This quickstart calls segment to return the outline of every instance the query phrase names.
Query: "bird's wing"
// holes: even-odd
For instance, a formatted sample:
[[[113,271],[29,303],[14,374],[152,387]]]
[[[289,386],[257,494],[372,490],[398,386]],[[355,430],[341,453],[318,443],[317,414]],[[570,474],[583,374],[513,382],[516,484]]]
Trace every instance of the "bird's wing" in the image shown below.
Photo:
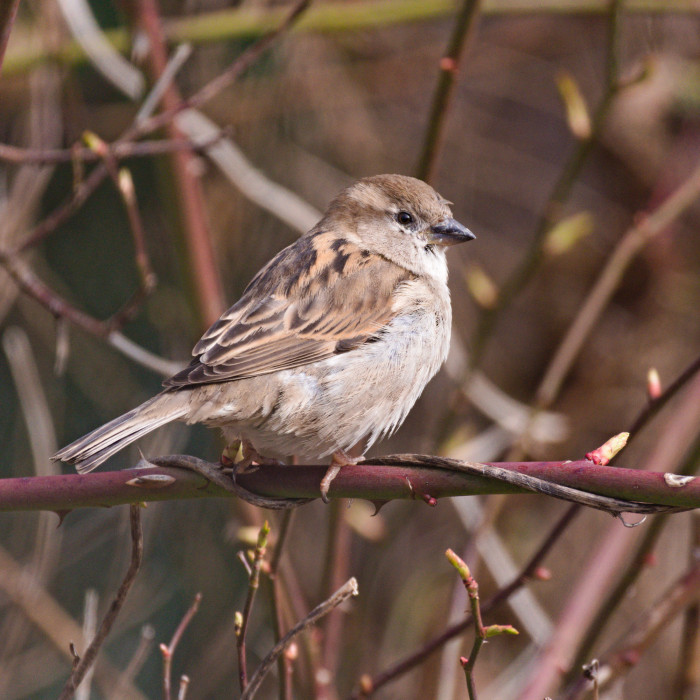
[[[396,314],[396,292],[414,277],[411,273],[380,256],[369,252],[334,234],[321,231],[305,236],[281,252],[256,275],[239,301],[208,330],[193,350],[194,358],[190,365],[166,381],[164,386],[174,388],[241,379],[296,367],[350,351],[375,338]]]

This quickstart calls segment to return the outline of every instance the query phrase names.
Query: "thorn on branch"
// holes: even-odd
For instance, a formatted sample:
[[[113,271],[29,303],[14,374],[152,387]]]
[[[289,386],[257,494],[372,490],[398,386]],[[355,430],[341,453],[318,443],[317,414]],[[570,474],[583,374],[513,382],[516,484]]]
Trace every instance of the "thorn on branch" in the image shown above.
[[[130,480],[126,482],[127,485],[136,487],[147,488],[162,488],[175,483],[176,479],[170,475],[160,474],[152,474],[148,475],[142,475]]]

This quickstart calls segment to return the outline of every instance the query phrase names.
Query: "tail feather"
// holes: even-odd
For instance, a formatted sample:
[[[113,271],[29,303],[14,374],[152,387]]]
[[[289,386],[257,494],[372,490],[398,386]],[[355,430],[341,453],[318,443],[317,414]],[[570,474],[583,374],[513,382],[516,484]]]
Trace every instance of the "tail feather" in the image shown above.
[[[136,440],[162,425],[186,416],[187,410],[187,401],[181,392],[164,392],[147,401],[134,409],[87,434],[57,452],[52,459],[75,464],[78,472],[85,473],[93,470],[114,454]]]

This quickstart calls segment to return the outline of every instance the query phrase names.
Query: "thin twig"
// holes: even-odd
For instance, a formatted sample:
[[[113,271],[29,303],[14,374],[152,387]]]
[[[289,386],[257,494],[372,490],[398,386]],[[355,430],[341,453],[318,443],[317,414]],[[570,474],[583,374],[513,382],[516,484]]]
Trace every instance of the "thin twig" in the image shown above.
[[[299,622],[276,644],[268,655],[263,660],[251,678],[249,683],[241,696],[240,700],[251,700],[259,688],[264,678],[279,656],[299,634],[351,597],[358,595],[358,585],[354,577],[349,580],[330,597],[311,611],[304,619]]]
[[[280,589],[279,565],[290,528],[294,510],[289,509],[283,512],[279,527],[279,533],[277,537],[270,556],[268,573],[269,585],[268,589],[271,609],[275,642],[279,642],[283,635],[283,627],[282,612],[280,608]],[[278,658],[279,694],[279,700],[291,700],[291,661],[285,653]]]
[[[194,166],[194,155],[188,151],[174,151],[171,158],[177,201],[176,206],[179,210],[188,254],[188,268],[195,293],[201,326],[207,327],[215,321],[225,308],[223,288],[219,268],[216,262],[201,182]],[[141,0],[135,5],[138,24],[149,40],[148,66],[152,79],[162,86],[162,103],[166,112],[179,109],[183,102],[179,89],[169,75],[169,62],[166,42],[163,32],[158,2],[154,0]],[[186,141],[185,137],[171,118],[163,124],[171,140]],[[150,119],[138,117],[134,128],[139,129],[141,124],[148,123]]]
[[[197,612],[203,596],[198,592],[195,596],[193,602],[181,620],[168,645],[162,644],[159,646],[163,660],[163,688],[164,700],[171,700],[171,671],[172,659],[178,644],[181,638],[194,616]]]
[[[96,153],[93,149],[77,144],[70,148],[60,149],[48,149],[26,148],[0,143],[0,161],[18,165],[33,164],[56,164],[80,161],[84,163],[94,162],[104,159],[102,155]],[[180,150],[193,150],[197,152],[203,152],[218,142],[224,135],[224,130],[220,130],[217,134],[203,141],[175,141],[166,139],[116,143],[109,146],[111,154],[117,160],[134,157],[149,157],[171,153]]]
[[[189,687],[190,679],[188,675],[182,675],[180,679],[177,700],[185,700],[186,698],[187,691]]]
[[[123,700],[123,698],[128,698],[128,693],[127,688],[131,683],[141,669],[146,659],[155,638],[155,631],[153,627],[147,624],[142,627],[138,645],[127,665],[120,676],[115,688],[112,693],[111,700]]]
[[[580,675],[580,670],[585,662],[589,659],[594,646],[603,631],[604,627],[645,569],[645,562],[657,542],[668,520],[668,516],[663,514],[654,518],[645,531],[643,537],[632,559],[627,566],[623,575],[608,594],[591,621],[587,623],[587,633],[577,650],[576,657],[572,663],[564,685]]]
[[[445,55],[440,61],[440,71],[437,85],[431,106],[426,132],[416,172],[418,178],[429,182],[433,179],[451,98],[454,90],[455,81],[464,49],[474,29],[480,6],[480,0],[463,0]]]
[[[88,589],[85,593],[84,609],[83,616],[83,638],[88,645],[94,638],[97,622],[97,610],[99,598],[97,592],[93,589]],[[89,700],[91,692],[92,677],[94,673],[94,665],[87,670],[81,683],[77,686],[75,694],[75,700]]]
[[[146,248],[144,226],[139,212],[134,185],[129,170],[125,168],[119,169],[117,162],[107,145],[95,134],[87,132],[84,137],[89,146],[103,157],[103,161],[114,184],[120,194],[125,207],[133,238],[135,262],[138,274],[139,286],[129,299],[105,324],[110,328],[110,332],[118,330],[134,317],[136,312],[143,302],[151,293],[156,285],[156,280]]]
[[[146,120],[140,124],[129,127],[109,148],[118,153],[126,144],[171,122],[176,115],[188,107],[201,105],[236,80],[281,36],[289,29],[309,4],[309,0],[304,0],[295,6],[281,25],[253,44],[234,61],[226,71],[212,80],[190,98],[179,102],[155,117]],[[97,165],[87,177],[79,183],[71,198],[62,204],[32,230],[14,254],[32,247],[52,233],[80,207],[102,182],[109,171],[104,162]],[[67,317],[70,322],[99,337],[104,337],[105,329],[99,322],[74,308],[64,300],[51,293],[45,285],[39,284],[35,277],[28,279],[30,275],[26,274],[20,288],[54,311],[56,315]],[[7,265],[12,257],[6,250],[3,256],[3,264]],[[216,303],[212,303],[207,314],[212,315]],[[23,277],[15,271],[13,276],[17,279]],[[205,276],[203,282],[210,278]]]
[[[179,45],[169,59],[167,64],[149,93],[143,101],[135,118],[135,123],[138,124],[151,116],[161,99],[181,68],[191,55],[192,51],[191,44],[186,43]]]
[[[74,189],[71,197],[55,209],[32,230],[12,253],[18,253],[34,246],[55,231],[58,227],[72,216],[92,194],[102,182],[107,175],[107,168],[103,162],[95,166],[86,179],[81,179],[79,183]]]
[[[351,696],[352,700],[370,696],[382,687],[396,679],[422,663],[425,659],[435,652],[451,639],[462,633],[472,622],[472,615],[467,615],[464,620],[449,627],[440,634],[423,645],[416,651],[403,658],[372,678],[365,679],[361,689]],[[551,529],[540,546],[531,557],[517,576],[508,584],[492,595],[481,607],[482,612],[488,612],[506,600],[529,580],[580,511],[580,507],[572,504]]]
[[[246,635],[253,605],[260,582],[260,573],[267,546],[267,540],[270,532],[269,523],[265,521],[259,532],[256,546],[254,551],[246,598],[243,611],[240,617],[240,624],[236,628],[239,683],[241,691],[245,690],[248,682],[247,675],[246,642]]]
[[[80,661],[73,670],[60,695],[58,700],[69,700],[72,696],[88,670],[94,662],[100,649],[111,629],[123,605],[140,568],[143,556],[143,538],[140,511],[140,505],[130,505],[130,530],[132,547],[131,560],[124,578],[111,605],[101,623],[96,635],[85,651]]]
[[[177,114],[188,108],[198,108],[218,94],[224,89],[240,78],[275,42],[291,28],[310,4],[310,0],[300,0],[293,7],[282,23],[275,29],[262,37],[243,52],[228,68],[202,87],[195,93],[178,104],[168,107],[162,112],[130,128],[119,140],[131,140],[138,135],[151,132],[171,122]]]
[[[342,499],[334,499],[329,506],[328,526],[321,583],[322,595],[327,595],[338,587],[349,574],[351,538],[350,528],[344,516],[348,504]],[[335,611],[326,618],[323,627],[323,642],[317,668],[314,673],[317,700],[329,700],[332,696],[329,686],[335,676],[341,646],[342,618],[339,611]]]
[[[474,642],[469,657],[460,659],[464,671],[470,700],[476,700],[477,696],[473,678],[475,664],[480,650],[487,638],[502,634],[518,634],[517,630],[510,625],[492,625],[484,627],[482,620],[478,585],[465,562],[453,551],[453,550],[448,549],[445,556],[458,572],[467,592],[470,604],[472,620],[475,632]]]
[[[625,639],[617,645],[616,651],[599,660],[599,684],[602,689],[638,664],[645,652],[658,637],[661,632],[667,629],[673,618],[700,598],[700,562],[696,561],[685,573],[669,586],[650,609],[636,619]],[[577,700],[585,691],[585,683],[579,683],[575,691],[568,696],[570,700]]]
[[[661,395],[650,400],[646,406],[632,423],[628,431],[631,437],[637,435],[648,422],[659,413],[664,406],[691,380],[694,375],[700,371],[700,355],[669,385],[665,388]]]

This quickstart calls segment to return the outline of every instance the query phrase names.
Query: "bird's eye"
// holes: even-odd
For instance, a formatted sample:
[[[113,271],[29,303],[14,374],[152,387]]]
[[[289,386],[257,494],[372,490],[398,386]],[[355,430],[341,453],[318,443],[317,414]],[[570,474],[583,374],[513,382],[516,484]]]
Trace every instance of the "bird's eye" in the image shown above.
[[[413,216],[409,212],[403,211],[399,211],[396,217],[398,222],[403,225],[408,225],[414,222]]]

